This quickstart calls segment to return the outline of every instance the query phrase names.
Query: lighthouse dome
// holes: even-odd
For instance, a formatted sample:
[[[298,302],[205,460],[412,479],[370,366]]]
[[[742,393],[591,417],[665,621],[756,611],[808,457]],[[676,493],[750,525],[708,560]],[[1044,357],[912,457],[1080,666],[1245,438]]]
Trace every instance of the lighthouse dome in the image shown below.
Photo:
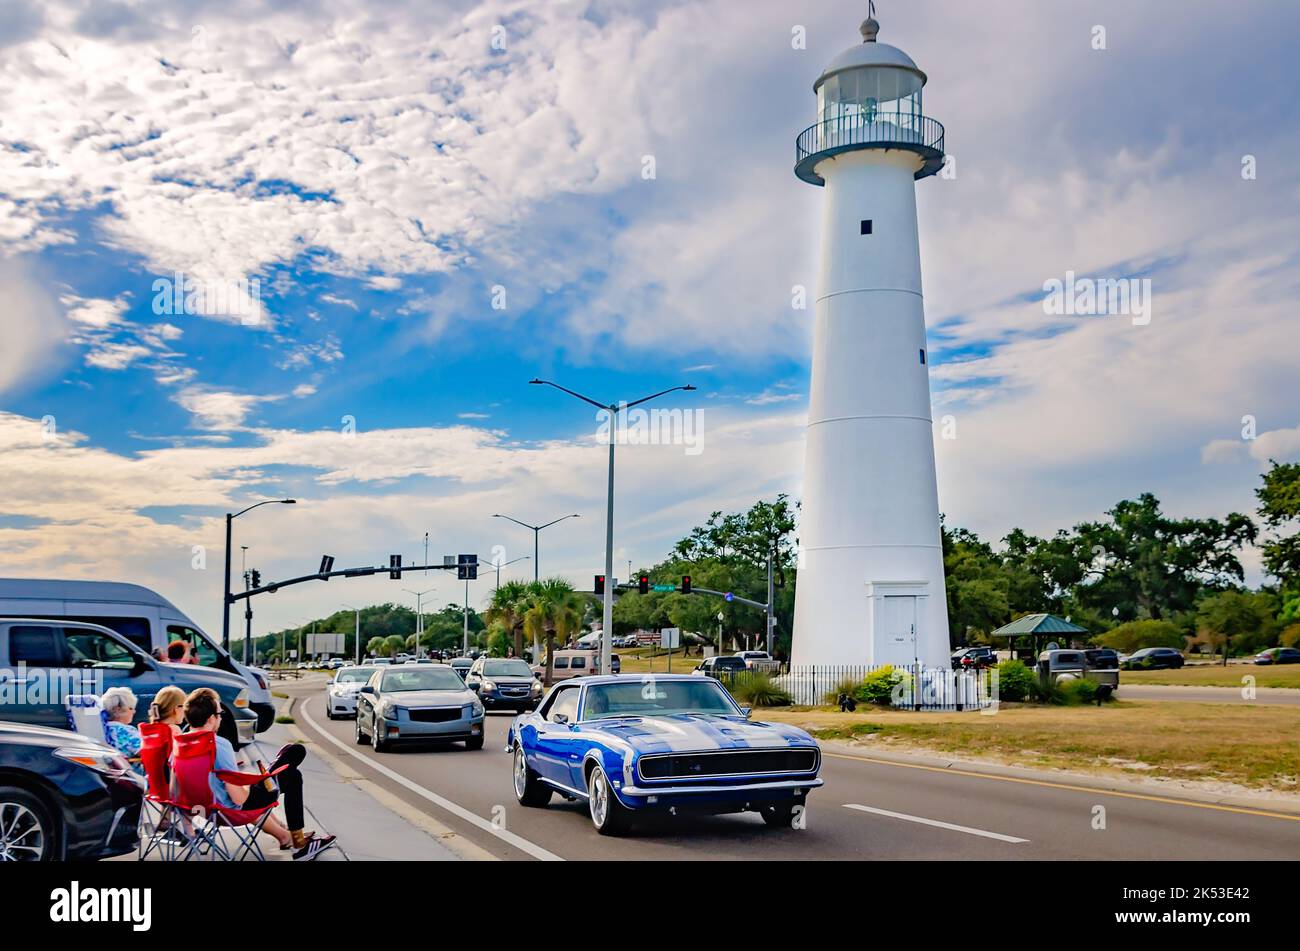
[[[895,46],[870,40],[854,46],[840,53],[827,66],[814,84],[814,91],[819,91],[824,82],[831,77],[845,71],[863,68],[893,68],[905,70],[915,75],[919,79],[921,86],[925,84],[927,77],[910,56]]]

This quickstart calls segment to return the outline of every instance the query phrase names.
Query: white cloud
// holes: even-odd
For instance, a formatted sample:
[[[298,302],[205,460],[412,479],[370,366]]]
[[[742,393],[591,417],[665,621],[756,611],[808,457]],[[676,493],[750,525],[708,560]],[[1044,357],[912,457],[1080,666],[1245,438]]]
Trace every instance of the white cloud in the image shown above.
[[[176,393],[173,398],[181,406],[193,415],[196,428],[219,430],[230,430],[242,428],[247,417],[259,403],[270,401],[278,398],[238,393],[201,386],[189,386]]]

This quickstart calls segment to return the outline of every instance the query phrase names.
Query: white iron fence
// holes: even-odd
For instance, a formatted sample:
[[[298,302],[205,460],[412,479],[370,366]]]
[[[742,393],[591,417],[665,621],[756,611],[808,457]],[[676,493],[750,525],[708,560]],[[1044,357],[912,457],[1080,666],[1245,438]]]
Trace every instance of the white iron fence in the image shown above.
[[[972,670],[957,670],[921,667],[907,666],[892,666],[893,682],[890,697],[891,705],[898,708],[932,711],[956,711],[985,709],[996,705],[998,697],[996,671],[992,669]],[[837,666],[837,665],[791,667],[790,671],[774,680],[789,693],[795,704],[811,706],[836,703],[839,688],[850,683],[861,684],[868,675],[884,669],[884,665]]]

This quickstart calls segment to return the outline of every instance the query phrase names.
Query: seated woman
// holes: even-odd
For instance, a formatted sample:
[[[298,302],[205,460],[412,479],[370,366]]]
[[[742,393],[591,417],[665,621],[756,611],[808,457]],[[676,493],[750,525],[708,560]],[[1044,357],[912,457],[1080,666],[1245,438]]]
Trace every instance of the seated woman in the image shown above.
[[[108,719],[106,733],[109,743],[127,758],[133,758],[139,755],[142,743],[139,731],[133,724],[137,703],[137,699],[134,693],[126,687],[113,687],[106,691],[100,700]]]
[[[174,685],[168,685],[156,694],[149,708],[149,723],[163,723],[169,726],[174,735],[182,733],[182,725],[184,721],[184,704],[187,696],[180,688]]]
[[[305,808],[303,794],[303,780],[299,768],[305,756],[305,748],[297,743],[285,745],[267,770],[274,770],[282,766],[290,767],[277,775],[278,792],[262,783],[249,787],[223,782],[215,771],[238,771],[238,764],[233,747],[227,739],[218,735],[215,739],[215,760],[209,780],[214,800],[226,808],[252,810],[275,804],[282,804],[288,824],[287,828],[272,814],[261,828],[277,840],[281,851],[293,851],[293,861],[311,861],[336,842],[334,835],[319,836],[304,829]],[[201,687],[188,694],[184,709],[185,717],[191,731],[203,730],[217,732],[222,714],[219,697],[212,688]]]

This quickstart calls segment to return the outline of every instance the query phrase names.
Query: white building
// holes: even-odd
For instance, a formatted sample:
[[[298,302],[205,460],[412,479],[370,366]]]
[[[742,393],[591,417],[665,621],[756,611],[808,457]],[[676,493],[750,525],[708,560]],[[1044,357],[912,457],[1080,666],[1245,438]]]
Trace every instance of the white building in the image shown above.
[[[807,183],[824,186],[821,261],[816,309],[792,661],[796,664],[922,664],[947,666],[949,647],[914,183],[941,170],[944,152],[943,126],[922,113],[922,90],[927,77],[903,51],[875,40],[880,25],[871,17],[860,26],[864,41],[837,56],[816,81],[818,121],[798,137],[796,175]]]

